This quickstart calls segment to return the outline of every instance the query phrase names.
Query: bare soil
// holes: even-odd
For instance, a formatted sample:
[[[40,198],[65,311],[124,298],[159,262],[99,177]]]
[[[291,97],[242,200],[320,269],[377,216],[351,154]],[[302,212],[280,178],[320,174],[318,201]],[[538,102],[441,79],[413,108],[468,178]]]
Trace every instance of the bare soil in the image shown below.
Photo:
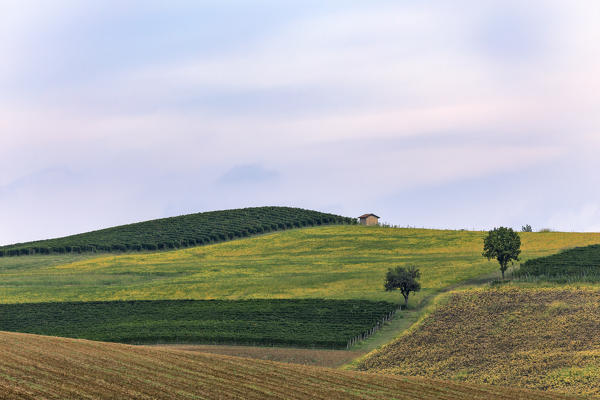
[[[555,394],[443,381],[364,373],[221,355],[146,346],[136,346],[16,333],[0,332],[0,398],[5,399],[242,399],[250,400],[289,399],[341,399],[348,400],[371,399],[537,399],[566,398]]]
[[[228,345],[182,345],[158,345],[152,347],[163,347],[169,349],[234,356],[255,359],[274,361],[287,363],[335,368],[345,364],[365,354],[361,351],[332,350],[273,347],[238,346]]]

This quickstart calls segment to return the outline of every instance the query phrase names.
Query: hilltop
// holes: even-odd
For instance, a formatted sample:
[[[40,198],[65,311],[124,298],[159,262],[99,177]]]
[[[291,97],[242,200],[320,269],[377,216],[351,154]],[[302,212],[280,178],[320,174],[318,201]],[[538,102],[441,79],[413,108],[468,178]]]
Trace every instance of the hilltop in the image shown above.
[[[148,399],[272,399],[288,398],[299,399],[357,399],[466,399],[564,399],[568,396],[517,389],[455,383],[427,379],[398,377],[337,370],[193,352],[31,335],[0,332],[0,351],[2,355],[2,373],[0,377],[0,391],[4,399],[125,398]]]
[[[286,207],[256,207],[198,213],[129,224],[60,238],[21,243],[0,247],[0,256],[9,256],[58,253],[113,252],[174,249],[214,243],[264,233],[300,227],[333,224],[355,224],[355,219],[305,209]]]

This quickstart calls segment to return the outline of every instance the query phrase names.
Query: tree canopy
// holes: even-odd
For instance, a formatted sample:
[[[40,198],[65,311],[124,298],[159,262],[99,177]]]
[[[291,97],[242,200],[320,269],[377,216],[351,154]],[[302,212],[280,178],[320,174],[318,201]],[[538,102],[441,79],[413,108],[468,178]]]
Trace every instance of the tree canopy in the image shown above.
[[[400,266],[389,269],[386,275],[386,279],[384,285],[386,291],[400,290],[401,293],[405,301],[405,307],[407,307],[409,294],[412,292],[416,292],[420,290],[421,286],[417,279],[420,278],[420,271],[415,265],[411,265],[405,268]]]
[[[521,241],[520,236],[512,228],[500,227],[489,231],[488,235],[484,240],[484,247],[482,255],[489,260],[493,258],[497,259],[500,265],[500,269],[502,274],[502,279],[504,279],[504,275],[509,263],[510,262],[519,260]]]

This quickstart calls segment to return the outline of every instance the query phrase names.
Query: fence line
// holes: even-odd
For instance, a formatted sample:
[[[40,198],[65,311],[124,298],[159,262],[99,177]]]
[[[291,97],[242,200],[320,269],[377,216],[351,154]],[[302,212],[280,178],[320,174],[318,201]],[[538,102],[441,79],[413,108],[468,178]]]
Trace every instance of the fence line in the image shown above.
[[[400,308],[389,313],[380,320],[378,320],[374,326],[368,330],[348,340],[347,344],[346,349],[348,349],[357,343],[361,341],[366,339],[378,331],[386,322],[390,320],[395,316],[396,312],[401,310],[401,306]]]

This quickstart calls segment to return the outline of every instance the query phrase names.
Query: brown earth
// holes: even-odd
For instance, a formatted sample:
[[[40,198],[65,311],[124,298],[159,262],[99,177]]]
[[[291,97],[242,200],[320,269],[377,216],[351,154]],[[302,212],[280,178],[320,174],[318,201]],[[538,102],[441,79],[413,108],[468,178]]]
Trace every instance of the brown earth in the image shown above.
[[[103,399],[294,399],[491,399],[556,399],[567,397],[549,393],[447,382],[420,378],[409,378],[330,369],[195,352],[41,336],[26,334],[0,332],[0,394],[3,399],[61,399],[80,398]]]
[[[272,361],[332,368],[338,367],[366,354],[361,351],[308,349],[273,347],[238,346],[232,345],[194,345],[180,344],[178,345],[161,345],[153,346],[163,348],[205,353],[217,354]]]

